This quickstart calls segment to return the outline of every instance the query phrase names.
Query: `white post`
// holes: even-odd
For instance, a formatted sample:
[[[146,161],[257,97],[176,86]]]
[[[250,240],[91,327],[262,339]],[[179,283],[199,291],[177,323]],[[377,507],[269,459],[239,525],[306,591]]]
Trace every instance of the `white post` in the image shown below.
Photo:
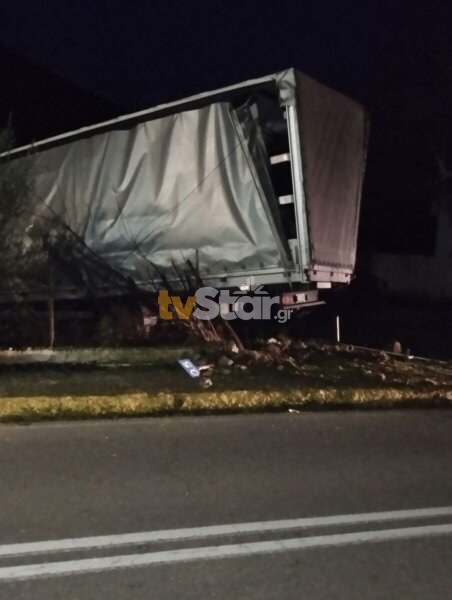
[[[340,343],[341,339],[340,330],[340,318],[338,314],[336,317],[336,339],[337,343]]]

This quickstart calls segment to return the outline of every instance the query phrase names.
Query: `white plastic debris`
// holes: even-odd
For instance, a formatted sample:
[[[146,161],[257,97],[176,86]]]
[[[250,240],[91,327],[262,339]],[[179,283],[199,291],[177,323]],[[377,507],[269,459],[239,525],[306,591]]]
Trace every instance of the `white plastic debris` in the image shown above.
[[[234,340],[227,340],[226,343],[226,350],[235,354],[238,354],[239,352],[239,348],[237,345]]]
[[[221,367],[228,367],[232,365],[233,365],[233,360],[224,355],[223,355],[219,357],[218,361],[218,365]]]

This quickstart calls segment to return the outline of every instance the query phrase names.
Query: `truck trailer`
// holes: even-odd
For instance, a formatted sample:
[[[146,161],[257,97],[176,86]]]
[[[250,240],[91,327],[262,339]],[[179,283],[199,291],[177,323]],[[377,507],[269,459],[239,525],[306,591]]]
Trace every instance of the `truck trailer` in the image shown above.
[[[368,120],[365,110],[356,102],[291,68],[274,74],[158,106],[17,148],[2,156],[2,160],[27,163],[32,191],[32,208],[16,227],[15,235],[27,247],[33,246],[33,231],[42,229],[42,222],[53,223],[47,234],[47,249],[58,236],[59,224],[72,235],[83,255],[92,257],[98,268],[87,272],[82,259],[63,274],[55,273],[52,283],[55,298],[76,298],[83,295],[86,281],[99,297],[127,293],[129,283],[144,291],[154,292],[167,287],[177,289],[186,283],[187,264],[202,285],[234,290],[249,283],[279,290],[285,303],[296,307],[317,303],[319,290],[349,283],[354,273],[361,197],[368,133]],[[29,297],[43,292],[30,281],[17,281],[11,294],[27,293]]]

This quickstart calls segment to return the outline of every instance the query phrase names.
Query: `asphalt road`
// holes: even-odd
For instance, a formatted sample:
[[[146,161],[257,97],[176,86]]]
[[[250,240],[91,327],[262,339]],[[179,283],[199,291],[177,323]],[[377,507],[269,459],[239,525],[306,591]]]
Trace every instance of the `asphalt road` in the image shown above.
[[[316,413],[158,419],[0,427],[0,600],[104,599],[261,599],[427,600],[452,598],[452,411],[433,411]]]

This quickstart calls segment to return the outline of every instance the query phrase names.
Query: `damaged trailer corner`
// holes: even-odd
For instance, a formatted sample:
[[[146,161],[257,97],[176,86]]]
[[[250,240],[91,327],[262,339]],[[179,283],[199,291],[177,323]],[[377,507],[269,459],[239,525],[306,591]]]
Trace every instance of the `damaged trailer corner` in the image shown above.
[[[32,179],[32,211],[14,225],[13,237],[21,242],[13,248],[34,248],[28,269],[36,275],[48,267],[42,232],[49,223],[46,239],[54,237],[62,251],[55,260],[52,283],[56,299],[84,297],[87,289],[96,296],[127,295],[131,285],[144,291],[204,285],[220,288],[236,288],[248,281],[289,292],[295,304],[314,303],[317,289],[350,281],[355,265],[358,224],[367,140],[367,118],[364,109],[355,102],[291,69],[283,72],[161,106],[45,140],[2,156],[3,161],[27,161]],[[3,284],[3,295],[21,293],[33,298],[46,297],[47,276],[29,278],[18,275]]]

